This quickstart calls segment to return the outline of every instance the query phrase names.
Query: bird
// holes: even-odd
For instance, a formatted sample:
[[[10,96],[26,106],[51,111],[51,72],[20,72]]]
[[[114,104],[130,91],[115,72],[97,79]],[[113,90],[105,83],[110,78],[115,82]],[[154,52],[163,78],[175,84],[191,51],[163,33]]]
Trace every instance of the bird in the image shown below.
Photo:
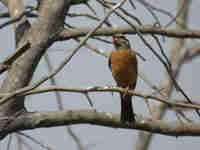
[[[110,57],[109,55],[108,65],[113,77],[116,82],[117,86],[128,89],[134,90],[136,86],[138,73],[138,64],[137,60],[136,53],[135,51],[131,49],[130,43],[129,41],[124,35],[120,34],[113,35],[112,40],[115,49],[111,52]],[[135,115],[133,111],[132,102],[132,95],[131,95],[127,93],[120,93],[121,103],[121,112],[120,119],[122,123],[136,122],[135,121]]]

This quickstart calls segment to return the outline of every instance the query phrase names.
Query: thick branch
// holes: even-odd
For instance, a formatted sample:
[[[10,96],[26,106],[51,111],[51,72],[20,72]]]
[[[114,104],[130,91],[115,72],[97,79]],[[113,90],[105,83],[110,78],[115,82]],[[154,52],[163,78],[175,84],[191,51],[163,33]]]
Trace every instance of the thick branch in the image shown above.
[[[6,134],[18,131],[25,130],[47,127],[53,127],[66,125],[85,124],[90,124],[109,127],[120,128],[133,129],[137,129],[147,131],[154,133],[157,133],[172,136],[199,136],[200,134],[200,124],[198,123],[192,123],[194,124],[188,123],[184,124],[176,122],[169,122],[158,120],[153,120],[153,121],[143,117],[137,117],[136,120],[135,124],[122,124],[120,121],[120,115],[118,115],[111,113],[102,112],[98,112],[95,110],[65,110],[61,111],[43,112],[28,113],[21,115],[17,118],[10,118],[12,122],[2,131],[1,130],[0,135],[2,134]]]
[[[20,44],[28,42],[31,46],[26,51],[13,62],[9,69],[0,92],[10,92],[23,87],[27,86],[32,77],[33,73],[35,70],[38,63],[48,47],[54,42],[53,38],[57,35],[57,32],[61,30],[63,27],[65,16],[65,12],[69,6],[70,0],[62,0],[58,1],[54,0],[46,0],[41,2],[41,4],[39,16],[34,24],[27,30],[24,33],[20,39]],[[15,97],[8,102],[0,106],[0,116],[3,117],[12,116],[21,112],[24,107],[24,97]],[[4,127],[6,123],[5,124],[1,122],[0,129]]]

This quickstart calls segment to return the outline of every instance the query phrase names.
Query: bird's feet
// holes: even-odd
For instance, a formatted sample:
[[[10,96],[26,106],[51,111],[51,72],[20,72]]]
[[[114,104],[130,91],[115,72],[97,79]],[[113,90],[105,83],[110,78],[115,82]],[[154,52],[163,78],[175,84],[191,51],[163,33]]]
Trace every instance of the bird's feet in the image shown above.
[[[129,88],[128,85],[125,89],[124,94],[123,92],[123,97],[125,97],[128,93]]]

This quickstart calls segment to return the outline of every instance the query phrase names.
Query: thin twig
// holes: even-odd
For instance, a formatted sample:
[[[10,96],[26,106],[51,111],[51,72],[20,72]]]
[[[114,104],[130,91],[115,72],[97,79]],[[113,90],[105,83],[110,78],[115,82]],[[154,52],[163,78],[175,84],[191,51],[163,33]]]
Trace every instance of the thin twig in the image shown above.
[[[12,139],[12,134],[10,134],[8,139],[8,143],[6,149],[7,150],[9,150],[11,145]]]
[[[17,134],[25,137],[29,139],[35,143],[39,145],[43,148],[49,150],[55,150],[49,146],[42,143],[42,142],[35,138],[29,135],[22,132],[17,132]]]
[[[0,74],[7,70],[15,60],[25,52],[26,52],[26,49],[27,51],[29,47],[30,49],[30,43],[26,41],[24,44],[19,47],[10,55],[1,63],[0,64]]]
[[[134,10],[135,8],[136,10],[136,7],[134,3],[131,1],[133,0],[129,0],[129,2]]]
[[[177,90],[180,91],[180,92],[190,104],[193,104],[190,98],[184,91],[177,82],[173,75],[173,74],[172,70],[162,58],[162,57],[159,56],[159,55],[154,49],[146,40],[143,36],[141,32],[135,27],[136,26],[132,24],[129,20],[124,17],[119,13],[115,11],[115,14],[119,16],[120,18],[126,22],[135,30],[136,30],[137,34],[139,37],[143,42],[153,53],[160,61],[164,66],[166,70],[169,75],[169,76]],[[198,115],[200,116],[200,112],[197,110],[195,110]],[[104,6],[105,6],[109,8],[111,7],[109,6],[104,4]]]
[[[34,10],[30,9],[29,11],[24,11],[22,14],[15,18],[5,22],[1,24],[0,25],[0,29],[4,28],[5,27],[18,21],[22,19],[21,18],[25,16]]]
[[[98,24],[94,29],[89,32],[86,36],[72,52],[70,56],[66,57],[62,63],[58,66],[58,68],[54,69],[56,70],[50,73],[46,76],[43,77],[39,80],[33,84],[27,87],[22,88],[13,92],[9,95],[4,97],[0,100],[0,104],[2,104],[6,102],[8,100],[20,93],[29,91],[37,87],[46,81],[50,78],[54,76],[64,68],[64,67],[78,51],[86,42],[90,36],[94,33],[95,33],[95,31],[103,25],[104,21],[108,19],[108,18],[116,9],[120,7],[124,4],[125,0],[121,0],[120,2],[113,7],[112,8],[107,14]]]
[[[160,8],[158,8],[149,3],[147,2],[149,1],[143,0],[135,0],[140,3],[146,7],[151,8],[153,10],[161,13],[168,16],[169,17],[173,19],[174,17],[174,22],[175,20],[177,24],[179,24],[178,19],[177,21],[176,17],[173,16],[170,12]]]
[[[36,94],[55,91],[69,92],[82,93],[82,94],[92,92],[119,92],[123,93],[127,92],[128,94],[136,96],[153,100],[159,101],[166,104],[171,107],[179,107],[191,109],[200,109],[200,105],[189,104],[183,103],[173,102],[169,100],[168,100],[162,96],[155,96],[153,92],[153,94],[137,92],[132,90],[128,90],[120,87],[97,87],[79,88],[68,88],[61,86],[47,86],[44,88],[38,88],[30,91],[19,93],[20,94],[16,96],[23,96]],[[0,93],[0,97],[1,96],[11,95],[9,93]]]
[[[65,126],[67,132],[73,139],[77,145],[79,149],[80,150],[84,150],[84,147],[80,139],[75,134],[72,130],[70,126]],[[58,91],[55,91],[55,94],[59,110],[63,110],[64,109],[61,95]],[[48,71],[51,72],[53,71],[53,68],[50,62],[50,60],[48,56],[48,54],[45,55],[45,60],[47,64]],[[51,80],[50,81],[52,85],[56,86],[57,84],[56,85],[56,81],[53,77],[49,79]]]
[[[25,141],[20,135],[16,134],[16,135],[18,139],[18,141],[19,139],[21,143],[28,148],[28,149],[33,150],[32,146],[29,144],[25,142]],[[20,150],[21,150],[21,149],[20,148]]]
[[[179,20],[177,18],[179,17],[184,10],[185,9],[185,5],[183,5],[178,11],[176,14],[176,16],[171,19],[166,25],[164,25],[165,28],[169,27],[173,22]],[[183,23],[178,23],[180,25]]]

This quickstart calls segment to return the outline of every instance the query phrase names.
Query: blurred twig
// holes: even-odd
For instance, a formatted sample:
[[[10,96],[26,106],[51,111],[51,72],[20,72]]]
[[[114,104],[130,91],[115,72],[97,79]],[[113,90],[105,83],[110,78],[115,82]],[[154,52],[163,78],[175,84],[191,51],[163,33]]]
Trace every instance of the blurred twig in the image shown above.
[[[12,139],[12,134],[10,134],[8,138],[8,143],[6,149],[7,150],[11,149],[10,148],[11,143]]]
[[[25,141],[19,134],[14,135],[16,136],[19,141],[20,139],[21,144],[27,147],[28,149],[33,150],[32,146],[26,142]],[[22,150],[21,148],[20,150]]]
[[[65,126],[66,129],[68,134],[71,136],[77,145],[79,149],[80,150],[84,150],[84,146],[83,146],[81,141],[75,134],[72,130],[70,126]],[[55,91],[55,94],[59,110],[63,110],[64,109],[61,95],[58,91]],[[45,59],[47,66],[48,72],[52,72],[53,70],[53,66],[51,64],[48,54],[45,55]],[[56,82],[57,81],[53,78],[50,79],[51,85],[57,85]]]
[[[29,135],[22,132],[17,132],[17,134],[25,137],[28,139],[29,139],[33,142],[39,145],[43,148],[49,150],[55,150],[52,148],[48,145],[43,144],[42,142],[35,138]]]
[[[180,54],[182,51],[180,50],[183,45],[183,40],[181,39],[176,39],[175,41],[174,39],[173,47],[171,51],[171,55],[170,60],[172,66],[172,70],[174,78],[175,78],[178,76],[178,72],[180,71],[181,64],[185,61],[185,57],[183,60],[180,56]],[[140,131],[135,145],[135,149],[140,150],[146,150],[152,138],[152,134],[150,133]],[[159,119],[163,116],[165,111],[166,105],[163,104],[158,102],[156,102],[151,105],[152,108],[150,109],[154,110],[153,117],[155,119]],[[164,78],[161,84],[161,87],[165,87],[165,90],[161,92],[168,97],[171,95],[173,87],[173,85],[167,73],[165,73]],[[180,15],[179,17],[182,21],[186,23],[188,10],[185,9],[185,12]],[[179,0],[179,4],[178,8],[181,7],[182,7],[182,1],[184,5],[189,5],[190,2],[189,1],[185,1]],[[180,27],[180,23],[179,25],[178,23],[176,28],[181,29],[179,28],[184,29],[183,27]]]

